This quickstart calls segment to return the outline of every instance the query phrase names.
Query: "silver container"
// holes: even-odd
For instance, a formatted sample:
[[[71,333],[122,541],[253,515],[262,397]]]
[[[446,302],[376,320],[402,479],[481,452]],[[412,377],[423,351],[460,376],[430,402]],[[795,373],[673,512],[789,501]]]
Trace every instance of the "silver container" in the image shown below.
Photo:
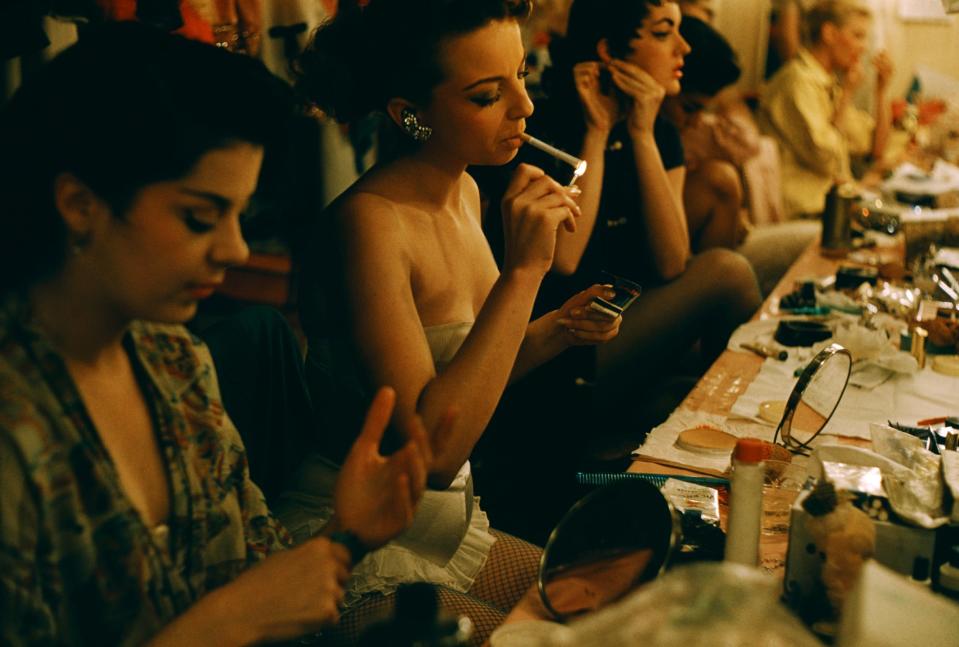
[[[851,230],[853,211],[857,208],[859,196],[855,186],[848,183],[846,184],[834,184],[826,196],[825,206],[822,215],[822,248],[830,250],[847,250],[851,248],[852,239]]]

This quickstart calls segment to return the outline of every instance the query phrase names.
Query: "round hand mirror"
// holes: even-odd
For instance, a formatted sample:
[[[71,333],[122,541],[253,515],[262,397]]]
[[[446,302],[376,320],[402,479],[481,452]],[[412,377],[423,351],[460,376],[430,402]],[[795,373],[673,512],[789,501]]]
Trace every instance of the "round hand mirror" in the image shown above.
[[[792,451],[803,454],[809,448],[809,444],[824,428],[837,408],[847,385],[851,370],[852,360],[848,350],[837,344],[831,344],[816,355],[804,369],[790,395],[782,418],[773,440],[781,439],[781,444]]]
[[[538,586],[543,605],[558,619],[564,620],[602,607],[624,596],[639,584],[655,578],[665,567],[681,533],[679,519],[672,506],[655,485],[644,480],[624,479],[609,484],[590,493],[571,508],[551,533],[541,559]]]

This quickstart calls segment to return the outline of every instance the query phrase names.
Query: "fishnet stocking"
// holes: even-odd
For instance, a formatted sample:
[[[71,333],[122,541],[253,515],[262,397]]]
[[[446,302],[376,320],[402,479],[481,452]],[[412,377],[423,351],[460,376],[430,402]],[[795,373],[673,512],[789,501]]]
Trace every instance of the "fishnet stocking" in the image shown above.
[[[508,534],[490,528],[491,533],[497,540],[492,546],[487,563],[479,573],[468,593],[472,596],[488,603],[508,613],[536,581],[542,550],[532,544]]]
[[[440,603],[445,614],[453,616],[467,615],[474,623],[474,633],[469,644],[478,646],[482,645],[511,609],[535,582],[541,550],[531,544],[507,534],[490,529],[497,540],[491,549],[488,560],[467,594],[438,587]],[[334,647],[354,645],[371,624],[393,617],[396,595],[369,594],[343,615],[336,627],[324,631],[322,644]]]

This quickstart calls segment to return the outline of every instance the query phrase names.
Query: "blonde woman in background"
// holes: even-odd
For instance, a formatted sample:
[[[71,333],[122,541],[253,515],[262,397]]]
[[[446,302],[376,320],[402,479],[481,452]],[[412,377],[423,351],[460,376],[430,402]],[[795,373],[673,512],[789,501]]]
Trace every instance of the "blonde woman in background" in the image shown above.
[[[787,218],[816,217],[822,212],[826,194],[834,183],[852,179],[851,160],[854,155],[873,160],[882,158],[891,125],[890,108],[886,93],[893,70],[891,60],[883,51],[874,56],[871,67],[876,77],[875,92],[876,117],[852,105],[852,95],[864,78],[867,66],[862,59],[865,54],[872,17],[868,8],[851,0],[825,0],[812,5],[805,14],[806,46],[773,77],[762,93],[757,120],[763,132],[777,140],[782,158],[783,201]]]

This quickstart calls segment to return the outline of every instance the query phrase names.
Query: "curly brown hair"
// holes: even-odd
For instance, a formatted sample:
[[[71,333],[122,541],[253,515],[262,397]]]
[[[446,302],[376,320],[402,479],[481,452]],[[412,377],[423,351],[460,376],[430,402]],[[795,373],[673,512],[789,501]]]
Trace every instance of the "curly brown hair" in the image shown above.
[[[372,0],[362,6],[352,2],[341,3],[338,15],[315,30],[309,43],[294,65],[298,90],[309,100],[340,122],[351,122],[376,110],[383,110],[390,99],[399,97],[415,103],[427,103],[432,91],[444,78],[438,54],[441,43],[446,39],[471,32],[497,20],[527,20],[532,7],[532,0]]]

